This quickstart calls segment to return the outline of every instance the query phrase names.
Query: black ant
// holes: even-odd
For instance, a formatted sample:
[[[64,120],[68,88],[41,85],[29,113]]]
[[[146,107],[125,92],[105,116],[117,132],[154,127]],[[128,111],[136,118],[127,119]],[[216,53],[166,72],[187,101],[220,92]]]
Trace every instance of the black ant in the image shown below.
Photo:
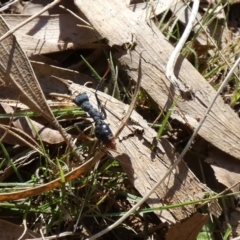
[[[81,107],[84,111],[88,113],[91,118],[93,118],[95,125],[95,135],[97,139],[101,142],[107,147],[111,149],[116,150],[116,144],[114,140],[113,134],[111,130],[108,125],[104,121],[106,118],[106,113],[102,106],[100,101],[95,91],[95,95],[99,109],[101,109],[101,112],[94,108],[90,102],[88,96],[86,92],[85,92],[76,96],[76,97],[73,101],[77,106]]]

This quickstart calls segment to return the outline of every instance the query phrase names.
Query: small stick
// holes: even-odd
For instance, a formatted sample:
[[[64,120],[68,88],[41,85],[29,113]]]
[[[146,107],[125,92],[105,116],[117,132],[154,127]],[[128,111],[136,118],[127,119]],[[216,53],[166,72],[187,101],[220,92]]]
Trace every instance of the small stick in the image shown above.
[[[6,4],[6,5],[1,8],[0,7],[0,12],[1,12],[9,8],[9,7],[19,1],[17,0],[12,1],[14,2],[10,2]]]
[[[20,28],[40,15],[57,4],[61,2],[61,0],[55,0],[55,1],[51,3],[46,6],[40,11],[30,17],[24,21],[22,22],[18,25],[11,29],[1,37],[0,38],[0,42],[6,38]]]
[[[89,25],[87,26],[91,29],[94,29],[90,26],[92,25],[86,21],[82,18],[67,8],[66,8],[62,5],[59,6],[59,7],[67,11],[74,16],[74,17],[83,22],[87,25]],[[88,27],[84,25],[82,25],[85,27]]]
[[[132,100],[132,101],[126,114],[122,121],[122,122],[117,131],[115,134],[115,138],[118,137],[124,127],[126,123],[130,117],[135,106],[137,98],[138,93],[140,88],[142,75],[141,62],[141,54],[143,53],[140,53],[139,63],[138,74],[137,84],[135,90]]]
[[[191,15],[188,23],[181,38],[178,43],[171,55],[167,64],[166,71],[166,75],[168,79],[173,85],[174,86],[185,92],[186,87],[183,86],[182,82],[180,82],[177,78],[174,73],[174,69],[176,62],[181,50],[187,39],[189,35],[192,30],[193,24],[196,18],[197,12],[198,14],[199,4],[200,0],[194,0],[194,2]]]
[[[84,28],[92,30],[94,30],[93,27],[80,24],[77,24],[78,27]]]

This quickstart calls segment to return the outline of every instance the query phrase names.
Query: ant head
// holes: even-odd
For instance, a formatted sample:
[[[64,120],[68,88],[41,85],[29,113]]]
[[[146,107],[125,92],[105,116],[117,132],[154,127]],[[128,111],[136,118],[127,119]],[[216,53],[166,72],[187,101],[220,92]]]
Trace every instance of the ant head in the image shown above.
[[[115,140],[114,138],[111,130],[107,124],[101,120],[98,120],[95,124],[95,135],[100,142],[108,148],[114,150],[116,150],[116,145]]]

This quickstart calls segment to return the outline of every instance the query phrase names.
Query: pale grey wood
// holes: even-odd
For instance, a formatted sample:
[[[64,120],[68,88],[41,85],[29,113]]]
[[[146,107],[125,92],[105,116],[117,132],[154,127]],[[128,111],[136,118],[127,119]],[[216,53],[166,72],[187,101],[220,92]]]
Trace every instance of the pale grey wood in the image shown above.
[[[164,108],[169,98],[169,93],[165,85],[169,85],[168,81],[164,75],[166,64],[173,50],[173,46],[168,42],[154,24],[149,21],[147,22],[139,21],[129,9],[120,1],[97,1],[75,0],[75,3],[88,18],[91,23],[102,36],[107,38],[110,45],[118,45],[122,46],[125,42],[129,44],[134,34],[136,44],[135,48],[131,53],[131,57],[127,54],[122,53],[119,58],[122,63],[128,66],[129,74],[133,79],[137,80],[137,72],[139,53],[143,51],[143,75],[142,86],[158,104],[160,108]],[[188,61],[180,57],[177,63],[175,71],[176,76],[191,87],[196,96],[193,100],[186,100],[179,98],[178,105],[173,111],[172,118],[176,119],[192,128],[196,127],[198,123],[198,119],[202,117],[206,109],[212,100],[216,92]],[[240,150],[239,146],[240,140],[240,121],[236,113],[219,98],[214,106],[212,111],[198,134],[212,144],[223,151],[238,159],[240,158]],[[91,5],[91,14],[88,10]],[[184,116],[180,115],[183,111]]]

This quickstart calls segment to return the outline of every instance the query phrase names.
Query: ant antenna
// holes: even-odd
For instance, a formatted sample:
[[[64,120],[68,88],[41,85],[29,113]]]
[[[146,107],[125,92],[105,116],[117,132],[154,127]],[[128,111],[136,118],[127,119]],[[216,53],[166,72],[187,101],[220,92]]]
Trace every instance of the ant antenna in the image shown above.
[[[98,107],[101,112],[103,120],[105,120],[107,117],[106,111],[99,98],[97,94],[97,92],[101,87],[106,78],[106,77],[110,71],[111,67],[110,69],[110,64],[108,60],[108,67],[106,71],[98,85],[97,85],[95,93],[95,97],[97,102]]]

